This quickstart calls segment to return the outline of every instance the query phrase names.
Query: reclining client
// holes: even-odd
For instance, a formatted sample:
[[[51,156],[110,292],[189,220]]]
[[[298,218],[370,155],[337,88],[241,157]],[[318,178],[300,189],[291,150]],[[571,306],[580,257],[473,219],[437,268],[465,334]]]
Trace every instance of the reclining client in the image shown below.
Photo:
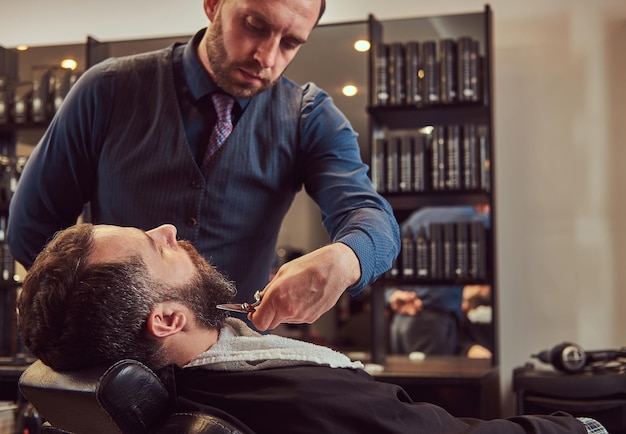
[[[244,433],[274,433],[278,430],[287,433],[488,433],[498,434],[535,433],[607,433],[594,419],[572,417],[564,413],[485,420],[456,418],[440,407],[426,403],[414,403],[400,386],[375,381],[360,364],[329,348],[273,335],[260,335],[239,320],[216,308],[217,304],[230,302],[236,292],[235,285],[208,263],[189,242],[177,240],[175,226],[165,225],[146,232],[135,228],[101,225],[79,224],[57,233],[38,256],[26,276],[18,302],[20,332],[29,350],[44,363],[56,370],[77,370],[97,365],[111,364],[122,359],[136,359],[157,372],[176,393],[175,409],[225,412]]]

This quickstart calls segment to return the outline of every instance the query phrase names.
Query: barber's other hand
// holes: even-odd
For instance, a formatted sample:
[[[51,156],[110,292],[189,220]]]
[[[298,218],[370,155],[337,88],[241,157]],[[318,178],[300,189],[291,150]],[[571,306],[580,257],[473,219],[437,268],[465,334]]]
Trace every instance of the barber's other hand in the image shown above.
[[[261,293],[262,301],[256,311],[249,314],[249,318],[257,329],[261,331],[275,329],[280,323],[312,323],[333,307],[346,289],[357,282],[360,278],[360,265],[358,259],[352,250],[347,245],[340,243],[333,243],[295,259],[283,265]]]

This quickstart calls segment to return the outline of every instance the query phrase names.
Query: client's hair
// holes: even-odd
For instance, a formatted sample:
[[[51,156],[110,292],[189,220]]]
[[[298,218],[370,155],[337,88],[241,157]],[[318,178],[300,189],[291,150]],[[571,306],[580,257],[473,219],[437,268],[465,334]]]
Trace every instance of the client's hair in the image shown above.
[[[92,224],[80,224],[58,233],[38,256],[26,276],[18,301],[18,318],[19,330],[29,350],[46,364],[57,370],[73,370],[101,364],[109,364],[125,358],[138,360],[155,369],[165,366],[167,358],[154,338],[147,332],[146,323],[152,307],[159,302],[179,298],[161,284],[150,279],[144,263],[139,257],[124,258],[118,262],[88,264],[88,259],[94,244]],[[213,327],[221,327],[226,314],[216,313],[207,324]],[[222,284],[226,286],[222,293],[231,291],[230,282],[213,279],[212,284]],[[197,300],[182,300],[184,304],[196,304]],[[205,288],[208,293],[213,288]]]

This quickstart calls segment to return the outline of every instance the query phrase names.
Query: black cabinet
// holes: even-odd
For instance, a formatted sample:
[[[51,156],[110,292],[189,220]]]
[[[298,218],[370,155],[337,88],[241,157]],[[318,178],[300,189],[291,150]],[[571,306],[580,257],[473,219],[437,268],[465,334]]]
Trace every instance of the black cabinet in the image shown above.
[[[545,369],[538,369],[529,364],[513,370],[513,387],[517,400],[517,414],[549,414],[559,411],[564,411],[574,416],[581,417],[590,417],[599,421],[612,434],[626,434],[626,377],[622,371],[609,369],[601,371],[587,371],[579,373],[566,373]]]
[[[369,28],[371,45],[369,86],[370,160],[371,176],[374,186],[389,202],[399,223],[424,206],[488,205],[491,224],[479,238],[481,245],[474,259],[479,269],[457,266],[457,262],[433,265],[434,255],[429,266],[432,272],[420,273],[414,254],[406,256],[408,245],[415,247],[416,239],[403,240],[403,248],[392,270],[374,283],[372,294],[372,361],[383,364],[388,350],[384,289],[394,284],[458,285],[481,284],[490,286],[494,306],[496,294],[496,223],[492,86],[492,12],[487,4],[483,11],[473,13],[397,20],[379,21],[370,15]],[[491,326],[496,329],[495,315]]]

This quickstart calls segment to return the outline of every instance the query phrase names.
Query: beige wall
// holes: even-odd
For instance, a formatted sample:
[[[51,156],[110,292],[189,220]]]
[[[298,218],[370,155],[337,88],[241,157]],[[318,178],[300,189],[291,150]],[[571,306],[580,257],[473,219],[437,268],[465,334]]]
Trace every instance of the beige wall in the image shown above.
[[[497,213],[498,223],[500,352],[504,415],[512,413],[511,370],[527,361],[530,354],[568,339],[591,349],[626,346],[624,311],[626,307],[626,209],[621,200],[626,188],[626,172],[621,167],[626,156],[626,56],[626,2],[622,0],[493,0],[494,28]],[[25,0],[0,3],[0,45],[82,42],[88,33],[104,40],[187,34],[204,25],[200,2],[153,0],[94,2],[58,0],[53,3]],[[371,12],[381,19],[478,11],[484,7],[482,2],[463,0],[418,1],[412,0],[330,0],[324,22],[362,20]],[[285,236],[295,238],[293,230]]]

